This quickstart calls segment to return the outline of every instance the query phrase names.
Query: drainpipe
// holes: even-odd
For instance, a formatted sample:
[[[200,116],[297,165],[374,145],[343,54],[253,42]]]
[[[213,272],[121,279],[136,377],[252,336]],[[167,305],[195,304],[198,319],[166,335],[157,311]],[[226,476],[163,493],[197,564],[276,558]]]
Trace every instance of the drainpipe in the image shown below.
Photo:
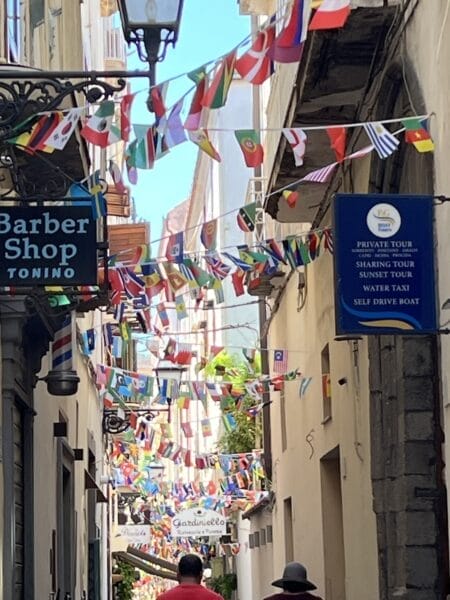
[[[262,412],[263,420],[263,437],[264,465],[267,477],[271,482],[272,478],[271,428],[270,417],[270,392],[264,390],[263,395],[263,408]],[[267,329],[265,325],[267,318],[265,298],[260,296],[258,304],[259,328],[261,351],[261,369],[263,375],[269,375],[269,370],[267,344]],[[252,111],[253,128],[257,131],[261,129],[261,113],[260,109],[261,95],[259,86],[253,85]],[[262,170],[260,166],[254,168],[254,177],[257,178],[255,182],[255,192],[262,192],[262,180],[261,182]],[[256,16],[251,16],[251,26],[253,37],[258,30],[258,20]],[[257,225],[257,227],[263,227],[263,225]]]

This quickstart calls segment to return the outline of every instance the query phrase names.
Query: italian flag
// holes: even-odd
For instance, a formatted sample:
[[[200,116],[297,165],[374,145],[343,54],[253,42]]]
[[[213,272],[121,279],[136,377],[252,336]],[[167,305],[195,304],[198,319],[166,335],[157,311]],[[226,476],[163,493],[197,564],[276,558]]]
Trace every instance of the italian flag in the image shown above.
[[[89,119],[80,132],[83,137],[89,142],[100,147],[105,148],[109,145],[120,140],[120,133],[114,125],[113,127],[113,120],[115,109],[114,101],[110,100],[107,100],[100,105],[98,109]]]
[[[321,30],[339,28],[343,27],[350,13],[350,0],[324,0],[317,9],[310,23],[309,30]]]

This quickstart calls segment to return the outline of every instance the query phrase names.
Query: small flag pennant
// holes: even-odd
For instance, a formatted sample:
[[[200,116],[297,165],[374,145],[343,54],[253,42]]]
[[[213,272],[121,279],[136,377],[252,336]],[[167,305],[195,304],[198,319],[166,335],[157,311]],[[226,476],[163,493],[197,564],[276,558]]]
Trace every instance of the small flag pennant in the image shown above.
[[[208,136],[208,133],[206,129],[200,129],[196,130],[189,130],[188,134],[190,141],[194,143],[204,152],[216,161],[221,162],[221,158],[219,154],[211,142]]]
[[[240,229],[245,232],[251,232],[255,230],[257,202],[253,202],[244,206],[239,209],[237,216],[237,222]]]
[[[89,142],[102,148],[105,148],[109,145],[120,140],[120,132],[113,124],[113,119],[115,111],[115,103],[111,100],[106,100],[99,106],[97,110],[88,120],[81,130],[81,135]]]
[[[270,55],[276,62],[285,63],[299,62],[301,58],[303,50],[304,42],[306,40],[310,14],[311,12],[311,0],[294,0],[291,13],[285,26],[276,38],[270,51]]]
[[[405,134],[405,142],[413,144],[417,151],[421,153],[433,151],[435,147],[432,139],[426,127],[425,122],[418,119],[405,119],[402,123],[406,129]]]
[[[343,27],[349,16],[351,11],[350,6],[350,0],[323,0],[322,4],[317,9],[313,17],[309,26],[310,31],[319,30],[334,29]]]
[[[46,141],[46,145],[57,150],[63,150],[68,142],[78,123],[82,112],[85,109],[77,107],[78,108],[73,108],[64,113],[63,118],[53,130],[51,134]]]
[[[274,350],[273,369],[274,373],[283,373],[287,371],[287,351],[282,349],[277,349],[279,350]]]
[[[345,155],[346,144],[347,138],[347,131],[345,127],[331,127],[326,130],[331,144],[331,148],[334,150],[337,162],[343,162]]]
[[[291,190],[285,190],[281,193],[290,208],[294,208],[299,197],[299,193],[295,191]]]
[[[399,139],[386,129],[383,124],[379,122],[373,123],[365,123],[363,126],[380,159],[385,159],[391,155],[392,153],[396,151],[400,143]]]
[[[205,418],[201,420],[201,424],[202,432],[203,437],[208,437],[212,436],[212,432],[210,420],[209,418]]]
[[[252,168],[260,166],[264,160],[264,153],[260,138],[260,133],[257,131],[252,129],[250,130],[236,130],[235,135],[243,154],[246,166]]]
[[[223,107],[226,103],[228,93],[233,77],[236,59],[236,50],[232,50],[221,62],[203,98],[202,103],[204,107],[215,109]]]
[[[303,165],[306,146],[307,139],[307,135],[302,129],[298,128],[285,128],[282,130],[285,137],[293,150],[295,165],[299,166]]]
[[[175,304],[177,319],[180,320],[184,319],[188,317],[186,306],[183,295],[177,295],[179,296],[175,296]]]
[[[271,25],[258,33],[250,49],[237,60],[236,65],[236,70],[241,76],[245,80],[255,85],[260,85],[270,77],[273,72],[273,63],[271,57],[267,54],[274,42],[275,36],[275,25]]]
[[[204,223],[201,230],[200,238],[203,245],[207,250],[213,251],[216,249],[217,227],[217,219],[214,219]]]

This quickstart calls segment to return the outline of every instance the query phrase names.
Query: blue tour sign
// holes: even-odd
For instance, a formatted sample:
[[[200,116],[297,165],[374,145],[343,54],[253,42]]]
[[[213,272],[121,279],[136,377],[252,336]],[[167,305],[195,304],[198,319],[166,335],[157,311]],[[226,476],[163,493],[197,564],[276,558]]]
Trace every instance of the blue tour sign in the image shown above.
[[[433,200],[431,196],[336,194],[334,204],[334,241],[336,334],[422,334],[437,331],[433,234]]]

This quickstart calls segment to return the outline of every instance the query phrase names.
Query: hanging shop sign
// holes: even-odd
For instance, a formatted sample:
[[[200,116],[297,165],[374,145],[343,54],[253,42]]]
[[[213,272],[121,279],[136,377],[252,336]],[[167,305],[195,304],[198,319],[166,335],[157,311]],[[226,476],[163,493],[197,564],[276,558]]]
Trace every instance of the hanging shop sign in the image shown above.
[[[91,206],[37,206],[17,207],[0,208],[0,286],[32,286],[59,285],[68,286],[97,284],[97,275],[96,223],[93,218]]]
[[[433,198],[428,196],[337,194],[334,203],[334,240],[336,334],[376,334],[387,333],[416,334],[433,332],[437,330],[433,238]]]
[[[117,525],[117,536],[121,537],[126,541],[127,545],[146,545],[151,543],[151,529],[149,525]]]
[[[212,510],[196,508],[187,509],[176,514],[172,520],[171,535],[175,537],[195,537],[218,536],[226,534],[226,518],[219,513]]]

